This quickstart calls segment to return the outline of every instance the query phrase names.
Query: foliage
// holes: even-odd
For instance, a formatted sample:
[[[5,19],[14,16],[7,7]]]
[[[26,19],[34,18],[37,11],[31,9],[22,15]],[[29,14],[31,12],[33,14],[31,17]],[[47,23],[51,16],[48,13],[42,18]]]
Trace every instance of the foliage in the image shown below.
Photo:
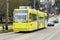
[[[13,12],[13,10],[19,8],[20,5],[28,5],[28,0],[9,0],[9,15],[12,16]],[[0,14],[1,14],[5,15],[6,13],[6,0],[0,0]]]

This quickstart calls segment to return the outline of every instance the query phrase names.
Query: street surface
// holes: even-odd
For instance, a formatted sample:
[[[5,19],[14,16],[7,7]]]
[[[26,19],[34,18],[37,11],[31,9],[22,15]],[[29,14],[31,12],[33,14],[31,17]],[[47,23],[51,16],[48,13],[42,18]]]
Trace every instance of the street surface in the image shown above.
[[[0,34],[0,40],[60,40],[60,22],[59,23],[55,24],[54,28],[53,26],[49,27],[48,27],[45,29],[39,30],[34,32],[28,33],[16,33],[12,32]],[[59,16],[59,21],[60,21],[60,17]]]

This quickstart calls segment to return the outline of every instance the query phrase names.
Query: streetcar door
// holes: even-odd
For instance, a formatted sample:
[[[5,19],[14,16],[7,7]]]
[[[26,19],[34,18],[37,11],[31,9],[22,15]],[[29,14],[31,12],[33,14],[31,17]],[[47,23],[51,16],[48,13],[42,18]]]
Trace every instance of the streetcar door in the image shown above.
[[[45,24],[44,21],[44,17],[40,17],[42,16],[38,17],[39,23],[38,21],[39,27],[39,28],[43,28]]]
[[[48,21],[48,17],[49,16],[45,15],[45,27],[47,27]]]
[[[30,13],[29,16],[29,22],[32,29],[37,29],[37,15],[35,14]]]

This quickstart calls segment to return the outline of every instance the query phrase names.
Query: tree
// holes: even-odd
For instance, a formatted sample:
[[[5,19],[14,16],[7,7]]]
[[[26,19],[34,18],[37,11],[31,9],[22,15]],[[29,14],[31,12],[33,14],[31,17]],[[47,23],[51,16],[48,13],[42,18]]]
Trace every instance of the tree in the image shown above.
[[[18,6],[24,5],[28,5],[28,0],[17,0],[19,1],[15,0],[9,0],[9,16],[12,17],[13,17],[13,11],[14,9],[18,9],[20,7]],[[6,0],[0,0],[0,14],[6,15]],[[5,16],[4,15],[4,17],[5,17]]]

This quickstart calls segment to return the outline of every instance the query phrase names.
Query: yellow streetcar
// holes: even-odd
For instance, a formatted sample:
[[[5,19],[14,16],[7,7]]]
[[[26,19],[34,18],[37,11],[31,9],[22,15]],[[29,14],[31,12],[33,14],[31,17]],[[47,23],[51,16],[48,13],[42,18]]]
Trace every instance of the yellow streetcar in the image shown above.
[[[46,22],[48,22],[47,19],[47,14],[43,12],[33,9],[14,9],[13,16],[13,22],[14,20],[13,25],[13,30],[14,32],[27,31],[32,31],[43,28],[46,28],[48,23]]]

